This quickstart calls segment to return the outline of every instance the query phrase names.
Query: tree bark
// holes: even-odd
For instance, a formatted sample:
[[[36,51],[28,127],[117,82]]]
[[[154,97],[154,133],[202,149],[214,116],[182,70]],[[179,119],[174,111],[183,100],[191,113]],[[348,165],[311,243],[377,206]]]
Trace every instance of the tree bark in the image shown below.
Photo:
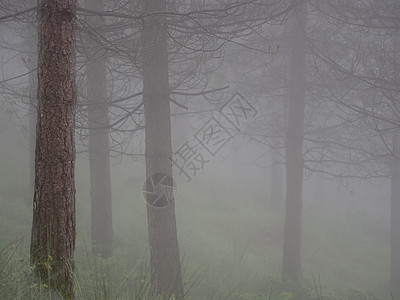
[[[99,43],[93,37],[89,37],[87,48],[89,59],[87,66],[87,83],[88,111],[89,143],[90,177],[91,219],[91,227],[92,249],[94,254],[99,255],[104,258],[110,257],[113,253],[112,205],[111,190],[109,140],[108,107],[106,81],[106,67],[105,52]],[[101,27],[104,23],[100,16],[89,16],[87,21],[92,30],[95,30],[101,34]],[[85,0],[85,7],[95,11],[102,11],[104,4],[102,0]]]
[[[172,156],[170,110],[170,100],[168,76],[167,34],[164,15],[150,15],[154,12],[166,11],[166,0],[146,0],[144,4],[147,16],[144,21],[143,42],[144,73],[143,84],[144,113],[145,119],[146,173],[147,177],[160,172],[172,177],[172,166],[170,160]],[[173,201],[171,204],[161,203],[161,207],[156,207],[148,204],[147,208],[148,220],[148,228],[150,255],[151,281],[155,292],[174,296],[180,299],[183,297],[183,291],[175,215],[175,205]]]
[[[43,0],[38,3],[39,54],[38,61],[38,94],[35,161],[35,186],[33,206],[33,219],[31,241],[31,262],[42,282],[59,291],[67,298],[73,298],[73,282],[75,235],[75,195],[74,172],[75,157],[74,126],[76,93],[75,82],[75,18],[76,4],[75,0]]]
[[[288,93],[289,99],[288,123],[286,147],[286,203],[284,235],[283,256],[283,275],[284,279],[289,279],[296,282],[300,281],[301,265],[301,233],[303,174],[303,147],[305,96],[306,50],[307,46],[305,31],[306,29],[306,3],[299,5],[295,10],[292,27],[290,69],[290,84]]]

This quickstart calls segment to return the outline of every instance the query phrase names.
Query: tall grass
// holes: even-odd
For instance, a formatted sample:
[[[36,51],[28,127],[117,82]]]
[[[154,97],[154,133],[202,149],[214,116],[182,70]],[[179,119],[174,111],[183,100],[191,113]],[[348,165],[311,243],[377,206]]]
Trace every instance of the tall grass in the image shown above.
[[[173,297],[154,296],[148,276],[147,263],[146,258],[137,263],[131,268],[127,268],[114,258],[104,259],[88,254],[84,262],[79,260],[79,266],[75,271],[75,300],[100,299],[114,300],[121,299],[146,300],[173,300]],[[326,292],[319,276],[314,276],[300,286],[282,281],[280,275],[274,275],[264,282],[264,287],[258,291],[232,290],[228,292],[215,291],[204,295],[186,293],[185,299],[203,299],[262,300],[381,300],[390,298],[378,297],[374,293],[355,290],[340,291],[335,294]],[[61,299],[57,292],[49,290],[47,284],[39,282],[34,278],[26,258],[21,255],[16,244],[12,243],[7,245],[3,244],[0,247],[0,299]],[[189,280],[185,282],[186,290],[195,288],[208,273],[188,275]]]
[[[79,260],[79,266],[75,269],[74,276],[74,286],[75,300],[102,299],[112,300],[121,299],[148,300],[166,300],[173,299],[173,297],[154,296],[151,287],[150,282],[148,277],[147,262],[144,260],[136,265],[131,270],[127,270],[124,266],[116,261],[115,258],[105,259],[88,254],[84,262]],[[30,268],[28,259],[19,253],[18,248],[15,244],[0,246],[0,299],[61,299],[60,294],[56,291],[50,289],[46,282],[41,282],[35,277],[31,268]]]

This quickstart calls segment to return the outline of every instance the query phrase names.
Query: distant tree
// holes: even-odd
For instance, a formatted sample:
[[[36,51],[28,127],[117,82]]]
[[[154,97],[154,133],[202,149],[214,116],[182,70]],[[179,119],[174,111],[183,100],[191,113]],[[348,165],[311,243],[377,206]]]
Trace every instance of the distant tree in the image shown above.
[[[85,49],[88,59],[86,64],[87,74],[87,116],[89,141],[88,145],[90,168],[90,186],[91,208],[91,235],[93,248],[93,252],[106,258],[112,255],[113,251],[112,204],[111,191],[110,164],[109,125],[108,110],[109,103],[107,95],[106,62],[106,51],[101,44],[100,41],[93,36],[93,32],[103,37],[105,23],[101,17],[97,16],[87,16],[87,22],[91,29]],[[85,7],[92,10],[98,11],[102,11],[104,4],[102,0],[85,0]]]
[[[36,116],[37,96],[37,75],[36,71],[38,54],[37,53],[37,28],[33,25],[36,21],[35,15],[30,16],[28,15],[24,21],[23,37],[27,56],[23,60],[25,67],[31,72],[29,75],[28,91],[29,99],[29,122],[27,127],[29,143],[30,163],[29,183],[32,191],[34,189],[35,147]],[[38,1],[28,0],[30,7],[33,7]]]
[[[0,10],[4,19],[1,23],[4,27],[8,28],[7,33],[18,33],[11,38],[9,34],[4,34],[0,42],[0,49],[4,47],[5,53],[14,54],[13,62],[19,61],[25,67],[26,73],[21,76],[17,75],[15,79],[9,81],[6,77],[4,83],[0,83],[0,89],[3,96],[3,101],[12,106],[13,111],[21,120],[21,126],[26,127],[29,143],[28,147],[30,155],[29,182],[30,188],[33,191],[34,179],[34,164],[36,113],[37,83],[37,75],[36,71],[37,65],[37,39],[36,16],[34,7],[38,1],[33,0],[23,1],[18,0],[14,1],[6,0],[0,2]],[[21,116],[28,113],[28,123],[26,124]],[[23,80],[28,78],[28,82],[19,83]],[[31,206],[31,200],[26,202]]]
[[[288,120],[285,151],[286,163],[286,204],[285,221],[282,270],[283,276],[289,278],[294,281],[299,281],[301,274],[301,233],[303,177],[304,170],[303,147],[306,82],[305,84],[306,61],[307,43],[306,34],[307,4],[303,3],[296,7],[293,19],[291,35],[290,72],[288,95]]]
[[[143,51],[143,97],[145,121],[145,133],[146,173],[147,177],[157,173],[162,173],[172,178],[172,165],[170,160],[172,154],[170,110],[170,96],[168,66],[167,37],[166,17],[162,15],[156,15],[152,13],[167,11],[166,0],[147,0],[144,4],[144,12],[148,15],[144,20],[144,30],[142,39]],[[164,201],[156,204],[147,206],[151,275],[151,282],[156,292],[175,296],[180,299],[183,297],[183,291],[175,215],[175,202],[168,203]]]
[[[31,262],[37,275],[43,283],[49,284],[50,288],[55,289],[61,293],[67,298],[73,298],[73,284],[75,233],[75,191],[74,174],[75,154],[74,131],[76,90],[75,89],[75,16],[76,4],[75,0],[41,0],[38,7],[39,54],[38,63],[38,97],[35,162],[35,186],[33,206],[33,218],[31,242]]]

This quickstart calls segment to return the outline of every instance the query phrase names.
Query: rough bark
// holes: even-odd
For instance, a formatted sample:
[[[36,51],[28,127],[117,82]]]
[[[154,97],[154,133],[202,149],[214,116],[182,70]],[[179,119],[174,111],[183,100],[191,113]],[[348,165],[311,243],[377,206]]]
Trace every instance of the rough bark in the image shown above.
[[[88,40],[87,47],[87,53],[89,57],[89,61],[87,65],[87,86],[88,108],[89,146],[90,174],[91,219],[91,227],[92,249],[94,254],[107,258],[113,254],[112,202],[111,191],[109,140],[108,111],[108,107],[106,81],[106,61],[104,55],[104,51],[98,41],[91,35]],[[91,29],[101,34],[102,19],[97,16],[89,16],[87,21]],[[103,11],[103,0],[85,0],[85,7],[95,11]]]
[[[283,278],[298,282],[300,279],[301,265],[301,233],[303,174],[303,143],[305,96],[306,48],[307,46],[305,33],[306,17],[306,3],[297,6],[293,19],[291,43],[290,72],[290,84],[288,94],[289,99],[288,116],[288,123],[286,147],[286,203],[284,235],[283,256]]]
[[[165,16],[150,14],[155,11],[166,11],[166,0],[147,0],[144,4],[147,15],[144,21],[143,42],[144,73],[143,84],[144,113],[145,117],[146,177],[159,172],[172,176],[172,167],[170,159],[172,157],[169,89],[168,74],[167,33],[164,26]],[[151,281],[155,292],[170,295],[174,294],[179,299],[183,297],[183,293],[175,214],[175,207],[172,203],[161,207],[147,206],[149,243],[150,253]]]
[[[31,262],[42,282],[59,291],[67,298],[73,298],[73,280],[75,236],[75,196],[74,173],[75,152],[74,135],[75,101],[75,16],[76,4],[74,0],[43,0],[38,3],[39,54],[38,61],[38,96],[35,161],[35,185],[33,207],[33,219],[31,241]]]

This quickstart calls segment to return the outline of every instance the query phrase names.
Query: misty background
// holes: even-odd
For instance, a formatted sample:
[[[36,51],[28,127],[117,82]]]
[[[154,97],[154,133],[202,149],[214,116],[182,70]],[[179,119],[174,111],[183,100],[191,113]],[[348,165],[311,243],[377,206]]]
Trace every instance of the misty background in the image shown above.
[[[287,187],[286,156],[288,121],[291,49],[297,45],[291,33],[297,7],[305,1],[277,1],[279,5],[265,7],[266,11],[251,12],[250,18],[257,19],[259,13],[269,17],[275,12],[285,12],[253,27],[256,35],[230,36],[208,49],[209,38],[197,52],[179,49],[183,40],[189,44],[191,40],[185,36],[180,41],[179,30],[171,31],[169,50],[171,102],[171,134],[173,155],[185,142],[196,144],[195,134],[214,116],[232,137],[214,156],[204,153],[207,162],[188,178],[176,166],[172,168],[176,187],[175,206],[177,231],[184,287],[190,291],[186,299],[271,299],[297,299],[294,292],[286,294],[281,281]],[[347,1],[309,1],[306,12],[306,66],[301,80],[305,80],[305,112],[304,121],[302,205],[301,274],[304,290],[312,290],[308,299],[326,299],[315,295],[315,291],[343,299],[390,299],[391,239],[391,185],[392,159],[396,159],[397,139],[389,137],[399,130],[397,103],[399,98],[397,44],[400,25],[397,2],[386,0],[379,5],[372,1],[359,1],[355,4]],[[82,25],[77,26],[76,67],[77,84],[76,147],[76,282],[93,290],[106,287],[108,292],[96,294],[93,299],[123,299],[126,291],[147,284],[149,253],[146,204],[142,188],[146,179],[144,123],[144,110],[140,107],[143,76],[139,40],[140,35],[130,21],[110,15],[101,19],[111,27],[107,30],[100,26],[109,45],[99,50],[106,62],[109,134],[112,211],[113,254],[105,259],[92,254],[88,111],[86,68],[91,62],[85,49],[86,36]],[[32,174],[32,117],[36,113],[31,99],[37,95],[34,87],[37,70],[33,61],[37,54],[34,11],[0,23],[0,249],[12,253],[14,266],[19,262],[29,267],[29,248],[32,220],[33,179]],[[237,92],[256,109],[237,130],[219,111]],[[8,1],[0,1],[3,16],[30,7],[23,2],[7,8]],[[2,270],[4,282],[29,270],[7,272],[9,265]],[[123,1],[111,1],[103,9],[116,12]],[[191,11],[185,5],[172,1],[180,10]],[[358,9],[353,6],[362,5],[359,16],[351,14]],[[81,19],[94,15],[81,10]],[[130,46],[134,56],[124,56]],[[346,13],[341,5],[349,5]],[[85,291],[77,295],[84,298]]]

